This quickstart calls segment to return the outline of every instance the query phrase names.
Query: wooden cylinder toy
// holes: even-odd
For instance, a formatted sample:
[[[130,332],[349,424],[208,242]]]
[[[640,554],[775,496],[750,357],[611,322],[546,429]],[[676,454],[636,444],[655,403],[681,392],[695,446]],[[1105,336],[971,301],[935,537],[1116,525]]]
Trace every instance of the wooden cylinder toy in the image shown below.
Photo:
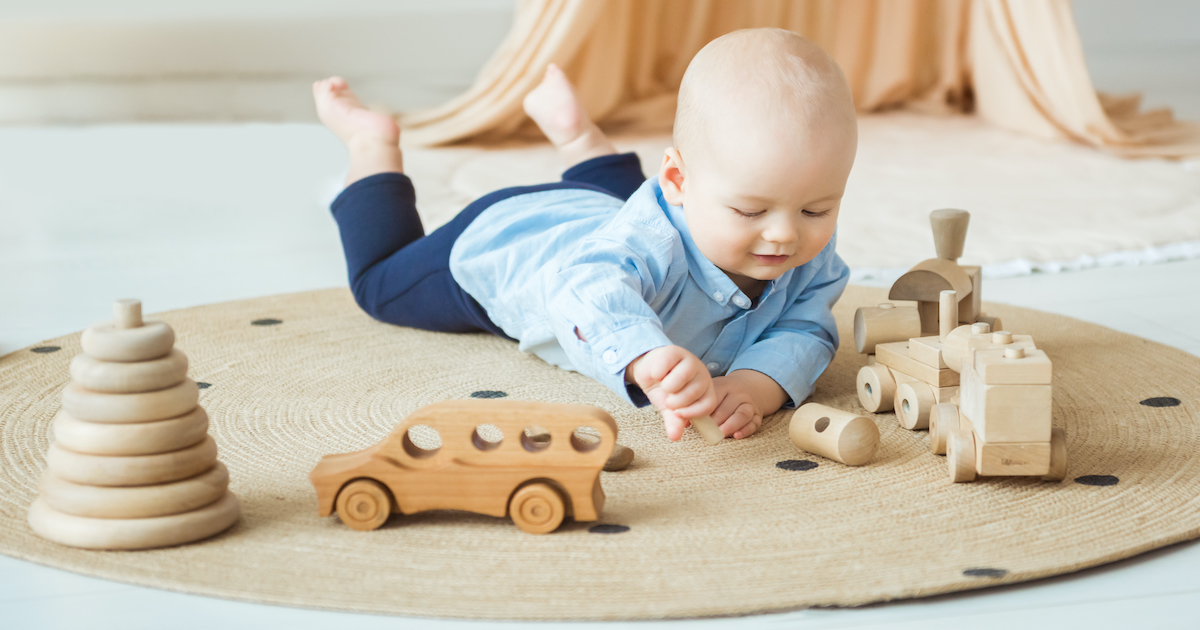
[[[143,325],[141,304],[140,300],[127,298],[125,299],[119,299],[114,302],[114,327],[118,329],[128,329],[141,327]]]
[[[946,260],[955,261],[962,256],[965,239],[970,218],[969,212],[959,209],[942,209],[931,212],[930,217],[938,258]]]
[[[921,336],[921,322],[917,307],[897,307],[890,303],[884,303],[876,307],[862,307],[855,312],[854,335],[856,348],[860,353],[869,354],[874,353],[876,344],[902,341]]]
[[[693,419],[689,422],[711,446],[722,443],[725,437],[722,431],[713,419],[709,416],[702,417]]]
[[[886,366],[876,363],[860,368],[856,380],[856,388],[860,402],[866,410],[872,413],[886,412],[893,408],[896,386],[895,380]]]
[[[936,402],[932,388],[925,383],[914,381],[897,385],[895,392],[895,400],[894,405],[897,418],[902,427],[911,430],[927,429],[929,425],[929,414]]]
[[[939,315],[939,337],[942,342],[958,325],[959,312],[958,311],[958,296],[957,291],[951,290],[944,290],[940,292]]]
[[[879,443],[879,429],[873,419],[816,403],[801,405],[792,416],[789,431],[791,441],[802,450],[852,466],[857,466],[868,463],[874,456]]]

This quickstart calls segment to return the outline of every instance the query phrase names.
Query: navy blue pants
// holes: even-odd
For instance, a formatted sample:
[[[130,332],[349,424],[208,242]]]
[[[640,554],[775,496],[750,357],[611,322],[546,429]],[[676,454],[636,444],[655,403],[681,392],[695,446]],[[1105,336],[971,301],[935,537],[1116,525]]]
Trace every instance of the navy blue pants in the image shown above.
[[[426,236],[415,203],[415,193],[411,180],[402,173],[379,173],[350,184],[330,205],[341,235],[351,289],[359,306],[377,320],[431,331],[454,332],[486,331],[509,338],[489,319],[481,305],[458,285],[449,269],[449,254],[456,239],[479,214],[494,204],[512,196],[555,189],[588,189],[626,200],[645,180],[637,154],[629,153],[593,158],[564,171],[561,182],[501,189],[472,202],[448,223]]]

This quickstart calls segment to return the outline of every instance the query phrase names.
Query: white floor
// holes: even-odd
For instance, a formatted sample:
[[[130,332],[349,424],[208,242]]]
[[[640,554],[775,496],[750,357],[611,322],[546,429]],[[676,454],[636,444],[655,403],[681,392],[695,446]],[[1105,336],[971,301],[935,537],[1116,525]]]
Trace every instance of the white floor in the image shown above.
[[[316,125],[175,126],[0,129],[0,353],[11,352],[105,319],[113,297],[140,296],[149,312],[345,284],[337,231],[325,208],[338,188],[345,157],[333,137]],[[1200,628],[1200,543],[1192,542],[1078,574],[1018,586],[855,609],[821,609],[739,618],[669,622],[684,627],[918,628],[935,621],[978,627]],[[0,606],[4,628],[135,628],[170,624],[175,628],[333,627],[475,628],[479,623],[357,615],[250,604],[167,592],[85,577],[0,556]],[[1142,267],[1109,268],[988,281],[984,298],[1065,314],[1145,337],[1200,355],[1200,328],[1193,323],[1200,306],[1200,259]],[[668,622],[603,625],[657,627]]]

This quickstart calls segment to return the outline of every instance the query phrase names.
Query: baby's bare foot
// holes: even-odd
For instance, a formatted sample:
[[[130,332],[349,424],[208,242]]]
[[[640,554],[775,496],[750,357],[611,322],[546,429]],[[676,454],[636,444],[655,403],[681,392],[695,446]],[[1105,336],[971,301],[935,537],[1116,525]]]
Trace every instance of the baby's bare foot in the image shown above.
[[[366,108],[341,77],[333,77],[313,83],[313,93],[319,119],[327,127],[348,146],[353,142],[371,141],[381,141],[394,146],[398,146],[400,133],[399,126],[392,117]]]
[[[523,102],[524,110],[558,149],[563,160],[570,166],[594,157],[616,153],[616,148],[590,119],[580,103],[572,85],[560,68],[550,63],[540,84],[526,96]]]

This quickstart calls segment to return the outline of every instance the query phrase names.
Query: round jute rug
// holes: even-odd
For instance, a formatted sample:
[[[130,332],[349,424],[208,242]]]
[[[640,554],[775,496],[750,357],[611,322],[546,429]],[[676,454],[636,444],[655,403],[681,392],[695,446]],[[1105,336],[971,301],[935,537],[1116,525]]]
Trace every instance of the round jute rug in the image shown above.
[[[799,451],[787,439],[789,412],[775,414],[753,438],[709,446],[692,431],[680,443],[667,442],[655,411],[633,409],[593,381],[520,354],[510,342],[489,336],[429,333],[376,323],[357,309],[344,288],[191,308],[158,316],[174,327],[212,422],[210,429],[243,507],[242,521],[226,533],[194,545],[140,552],[94,552],[61,547],[35,536],[26,523],[71,357],[79,352],[78,333],[0,357],[0,489],[0,553],[103,578],[195,593],[278,604],[411,615],[503,619],[630,619],[741,614],[822,605],[854,605],[1025,581],[1098,565],[1200,535],[1199,359],[1184,352],[1068,318],[989,304],[1012,331],[1031,334],[1054,361],[1054,423],[1067,429],[1070,464],[1067,480],[1058,485],[1027,478],[990,478],[967,484],[949,484],[943,459],[929,453],[927,433],[900,429],[891,413],[877,416],[883,441],[873,464],[854,469]],[[549,536],[526,535],[505,519],[449,511],[395,517],[376,532],[351,531],[334,517],[320,518],[307,474],[323,454],[361,449],[376,442],[412,410],[436,401],[475,396],[593,404],[608,410],[620,424],[620,440],[638,453],[632,468],[601,476],[609,500],[599,523],[569,523]],[[844,344],[813,400],[848,410],[861,410],[853,391],[856,371],[865,359],[853,351],[850,325],[855,307],[881,302],[884,291],[852,287],[836,308]]]

